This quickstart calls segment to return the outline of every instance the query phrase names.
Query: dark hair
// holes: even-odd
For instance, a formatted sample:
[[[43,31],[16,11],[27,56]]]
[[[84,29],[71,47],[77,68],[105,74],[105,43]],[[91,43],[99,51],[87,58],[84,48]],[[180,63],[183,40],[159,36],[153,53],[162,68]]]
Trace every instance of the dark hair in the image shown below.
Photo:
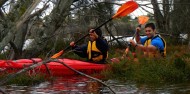
[[[100,28],[99,28],[95,30],[96,34],[101,37],[102,37],[102,32]]]
[[[153,29],[154,30],[155,30],[155,26],[154,23],[147,23],[145,26],[145,28],[149,27]]]
[[[98,27],[95,31],[98,36],[102,37],[102,30],[99,28]],[[96,28],[92,28],[88,29],[89,32],[90,29],[94,29]]]

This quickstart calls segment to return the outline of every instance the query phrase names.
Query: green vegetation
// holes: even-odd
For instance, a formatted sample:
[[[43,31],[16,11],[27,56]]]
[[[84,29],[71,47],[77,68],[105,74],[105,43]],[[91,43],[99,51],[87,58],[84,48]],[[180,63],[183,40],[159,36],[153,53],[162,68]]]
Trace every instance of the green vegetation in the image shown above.
[[[120,59],[120,62],[116,63],[110,63],[110,68],[102,73],[107,79],[114,79],[122,81],[134,81],[140,83],[178,83],[190,81],[190,55],[188,46],[174,46],[172,45],[167,47],[167,56],[166,58],[158,59],[157,58],[153,59],[144,58],[139,56],[141,55],[137,55],[138,59],[138,61],[133,61],[132,55],[130,55],[131,59],[128,58]],[[30,76],[26,74],[22,74],[13,79],[11,79],[7,84],[29,85],[32,85],[37,84],[46,80],[47,80],[44,76],[38,75]],[[115,57],[118,58],[122,57],[125,49],[123,48],[114,47],[112,46],[109,51],[109,55],[108,62],[111,62],[110,59]],[[77,59],[82,60],[86,60],[83,58],[81,58],[73,53],[68,51],[61,57],[68,58]],[[0,81],[3,77],[4,78],[1,74]]]
[[[158,59],[150,59],[142,57],[139,57],[138,61],[134,61],[131,59],[123,59],[118,63],[114,63],[110,64],[110,68],[102,73],[108,78],[126,81],[135,81],[141,83],[176,83],[181,82],[190,81],[190,62],[189,64],[190,59],[190,55],[189,50],[187,46],[170,46],[167,51],[168,53],[167,57],[166,58]],[[118,53],[117,52],[117,57],[119,57]],[[121,54],[124,52],[120,51],[121,52],[123,52],[119,54]]]
[[[189,52],[190,50],[187,45],[184,45],[178,46],[171,45],[167,47],[167,56],[168,57],[159,59],[157,58],[153,59],[142,57],[139,55],[137,55],[138,59],[138,61],[133,61],[133,59],[132,55],[128,55],[131,59],[126,58],[122,59],[121,58],[119,63],[112,63],[110,64],[110,68],[102,73],[107,79],[116,79],[122,81],[135,81],[139,83],[158,83],[156,84],[163,83],[178,83],[190,81],[190,54]],[[112,58],[120,58],[123,56],[125,49],[123,48],[119,48],[116,46],[112,46],[109,51],[109,55],[108,62],[112,62],[109,60]],[[69,58],[67,57],[74,59],[85,60],[84,58],[82,59],[73,53],[71,52],[67,54],[66,53],[64,57]]]
[[[21,74],[15,77],[16,78],[11,78],[11,80],[8,80],[7,84],[6,82],[7,85],[12,84],[14,84],[22,86],[26,86],[35,85],[45,81],[46,80],[47,80],[44,75],[38,74],[34,75],[30,75],[26,73],[22,73],[24,74]],[[9,77],[9,75],[5,74],[4,75],[0,75],[0,80],[1,82],[4,78],[5,80],[5,77]]]

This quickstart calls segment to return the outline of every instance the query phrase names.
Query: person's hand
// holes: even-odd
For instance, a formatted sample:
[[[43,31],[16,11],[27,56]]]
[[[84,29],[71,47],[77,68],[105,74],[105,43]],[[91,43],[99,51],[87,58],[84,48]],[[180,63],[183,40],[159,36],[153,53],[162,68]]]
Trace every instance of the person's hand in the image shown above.
[[[129,51],[129,47],[128,46],[125,50],[125,52],[127,55]]]
[[[138,26],[136,29],[137,32],[140,32],[141,30],[142,29]]]
[[[135,47],[136,44],[134,40],[130,39],[129,41],[131,45]]]
[[[98,38],[98,36],[94,30],[95,29],[90,29],[89,34],[90,35],[95,36],[93,37]]]
[[[111,62],[118,63],[121,61],[117,58],[113,58],[112,57]]]
[[[71,42],[70,43],[71,48],[72,47],[75,46],[75,42],[73,41]]]

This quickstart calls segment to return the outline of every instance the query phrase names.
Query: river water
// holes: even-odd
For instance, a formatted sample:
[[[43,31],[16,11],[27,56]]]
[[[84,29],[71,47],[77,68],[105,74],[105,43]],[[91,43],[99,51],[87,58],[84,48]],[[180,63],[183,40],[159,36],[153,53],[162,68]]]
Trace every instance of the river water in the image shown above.
[[[112,94],[112,93],[109,88],[108,88],[104,86],[98,82],[91,79],[87,78],[83,76],[70,76],[68,77],[60,77],[56,78],[52,81],[50,81],[44,82],[34,86],[19,86],[15,85],[1,86],[1,89],[5,91],[6,93],[11,94]],[[106,80],[108,81],[103,81],[110,86],[116,94],[190,94],[190,85],[189,83],[175,84],[170,84],[157,86],[151,85],[138,84],[131,82],[121,82],[113,80]]]

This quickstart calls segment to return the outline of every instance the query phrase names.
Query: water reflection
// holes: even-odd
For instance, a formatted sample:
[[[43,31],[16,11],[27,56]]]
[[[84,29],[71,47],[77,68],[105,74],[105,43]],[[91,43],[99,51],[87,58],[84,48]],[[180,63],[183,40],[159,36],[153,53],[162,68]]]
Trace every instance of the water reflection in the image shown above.
[[[9,94],[112,94],[110,90],[99,83],[95,81],[90,79],[83,76],[71,76],[67,77],[62,77],[56,78],[52,81],[50,81],[44,82],[35,86],[23,86],[11,85],[0,87]],[[138,85],[134,83],[130,82],[120,82],[113,80],[109,80],[105,82],[117,93],[115,94],[189,94],[190,92],[190,84],[186,83],[181,84],[167,85],[158,86],[148,85]]]
[[[99,83],[95,81],[90,79],[83,76],[70,76],[68,77],[62,77],[56,78],[52,81],[50,81],[44,82],[38,85],[34,86],[23,86],[11,85],[3,87],[5,89],[7,93],[14,94],[90,94],[88,93],[95,94],[100,94],[100,87],[102,87],[103,86]]]
[[[75,77],[60,77],[55,79],[54,81],[50,82],[46,82],[42,83],[37,86],[32,87],[33,91],[30,92],[33,94],[38,94],[44,92],[42,93],[51,94],[87,94],[91,93],[95,94],[99,94],[99,90],[100,84],[95,81],[93,81],[85,77],[79,76]]]

